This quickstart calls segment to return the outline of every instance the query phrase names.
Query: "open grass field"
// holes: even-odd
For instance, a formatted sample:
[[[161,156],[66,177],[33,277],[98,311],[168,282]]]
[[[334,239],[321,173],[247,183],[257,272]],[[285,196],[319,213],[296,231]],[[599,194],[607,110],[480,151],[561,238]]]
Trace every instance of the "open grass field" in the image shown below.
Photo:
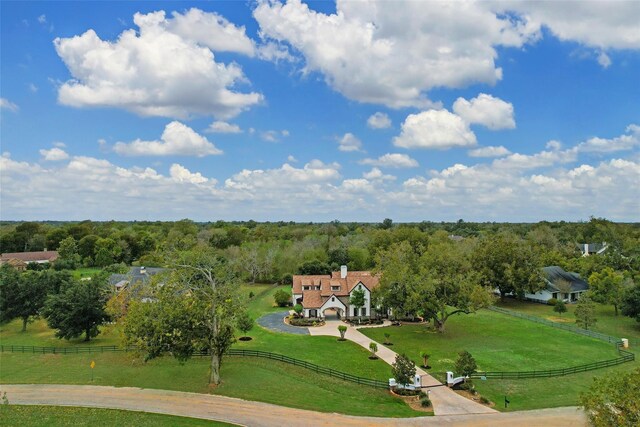
[[[223,361],[221,376],[223,380],[218,388],[210,388],[208,384],[208,358],[195,358],[183,364],[170,357],[161,358],[144,363],[129,353],[115,353],[67,355],[37,355],[14,353],[1,353],[0,376],[3,383],[47,383],[128,386],[217,394],[305,409],[359,415],[389,416],[393,417],[425,415],[413,411],[401,401],[385,391],[359,385],[315,373],[306,369],[271,360],[241,357],[226,357]],[[91,361],[96,361],[92,380],[90,365]]]
[[[1,353],[0,378],[5,383],[54,383],[132,386],[218,394],[300,408],[357,415],[396,416],[414,416],[421,415],[384,391],[349,383],[276,361],[254,358],[226,357],[223,362],[222,376],[223,384],[211,390],[208,385],[208,360],[195,358],[182,365],[172,358],[167,357],[144,363],[129,353],[117,353],[66,355],[35,355]],[[361,331],[379,342],[384,341],[384,332],[389,331],[395,352],[405,352],[418,363],[420,350],[427,350],[432,355],[430,362],[433,372],[443,372],[453,368],[458,351],[469,350],[478,362],[479,370],[508,371],[559,368],[613,358],[618,355],[613,346],[597,340],[494,312],[484,311],[473,315],[452,317],[447,324],[447,330],[443,336],[421,325],[367,329]],[[333,337],[318,337],[270,332],[257,324],[248,334],[253,340],[235,343],[234,347],[279,353],[359,376],[384,380],[391,376],[390,367],[380,360],[371,361],[367,350],[351,342],[339,342]],[[579,393],[587,389],[597,375],[610,375],[628,370],[638,365],[638,361],[612,368],[557,378],[503,381],[499,380],[475,381],[481,394],[500,404],[507,395],[511,401],[510,410],[518,410],[571,405],[577,404]],[[0,342],[5,345],[67,346],[86,345],[81,339],[69,341],[57,339],[42,320],[30,324],[26,333],[20,331],[20,322],[13,322],[0,328]],[[247,295],[249,313],[254,319],[268,312],[287,310],[274,306],[273,292],[290,287],[260,284],[242,285],[241,292]],[[120,342],[117,329],[107,327],[90,345],[116,345]],[[93,383],[89,366],[92,359],[96,362]],[[543,305],[536,305],[535,309],[548,309]]]
[[[587,337],[516,318],[484,310],[476,314],[456,316],[448,320],[444,335],[433,331],[424,325],[404,325],[400,327],[361,329],[364,334],[379,342],[383,341],[385,332],[390,333],[393,351],[406,354],[418,364],[423,364],[419,354],[423,349],[431,354],[428,364],[432,366],[431,372],[442,372],[453,369],[458,352],[468,350],[478,362],[478,371],[510,371],[541,370],[566,367],[614,358],[618,355],[613,345]],[[502,403],[507,395],[511,403],[509,410],[518,410],[577,405],[579,393],[591,386],[594,376],[607,375],[627,371],[640,364],[636,361],[611,368],[554,378],[474,381],[479,392],[494,402]],[[500,406],[495,409],[505,410]]]
[[[52,383],[130,386],[218,394],[305,409],[350,414],[400,417],[426,415],[412,410],[405,404],[385,391],[350,383],[276,361],[253,358],[227,357],[223,360],[222,375],[223,382],[219,387],[210,389],[208,385],[208,359],[195,358],[183,364],[168,356],[145,363],[130,353],[115,353],[64,355],[38,355],[14,353],[0,353],[0,379],[6,383]],[[253,337],[253,341],[236,343],[233,348],[248,348],[276,352],[363,377],[385,380],[390,376],[390,367],[380,360],[368,360],[369,352],[350,342],[337,342],[335,338],[325,337],[297,336],[270,332],[257,325],[247,334]],[[69,341],[56,339],[44,321],[39,320],[29,325],[26,333],[20,332],[20,322],[13,322],[0,328],[0,343],[5,344],[48,346],[84,346],[82,339]],[[242,293],[254,292],[255,296],[249,302],[249,310],[254,319],[267,312],[284,310],[273,306],[273,294],[279,287],[258,284],[242,286]],[[93,345],[119,345],[118,331],[107,327]],[[91,370],[89,366],[92,360],[96,363],[91,382]]]
[[[628,338],[634,344],[640,345],[640,323],[629,317],[621,315],[615,316],[614,307],[609,305],[596,304],[596,313],[597,323],[592,328],[594,331],[622,338]],[[568,311],[561,316],[557,313],[553,311],[553,306],[526,301],[521,301],[511,298],[506,298],[502,301],[498,301],[497,306],[508,309],[544,318],[548,320],[575,325],[575,319],[574,312],[577,304],[566,304]]]
[[[197,427],[222,427],[233,426],[233,424],[190,418],[140,412],[92,408],[43,406],[24,406],[10,405],[0,405],[0,425],[7,426],[35,427],[66,426],[111,427],[115,425],[143,427],[168,427],[172,426]]]

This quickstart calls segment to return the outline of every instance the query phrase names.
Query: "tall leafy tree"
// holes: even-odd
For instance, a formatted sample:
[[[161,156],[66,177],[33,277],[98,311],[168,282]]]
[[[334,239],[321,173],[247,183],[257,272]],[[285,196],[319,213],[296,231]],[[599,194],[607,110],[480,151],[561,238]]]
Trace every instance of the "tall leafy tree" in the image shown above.
[[[626,427],[635,427],[640,425],[640,367],[632,371],[602,378],[594,378],[594,382],[588,391],[580,396],[581,403],[592,425],[596,427],[607,427],[611,426]]]
[[[0,322],[7,322],[19,317],[22,321],[22,331],[26,331],[28,323],[35,317],[39,315],[44,305],[47,295],[48,289],[47,282],[41,279],[41,272],[29,271],[22,273],[17,272],[14,268],[6,264],[0,267]]]
[[[44,314],[50,327],[56,330],[55,334],[59,338],[70,339],[85,335],[85,341],[89,341],[100,333],[99,328],[109,317],[106,311],[106,303],[110,295],[106,274],[96,274],[89,280],[76,280],[66,283],[62,288],[59,294],[53,294],[48,297],[45,305]]]
[[[513,293],[519,297],[523,297],[526,292],[533,293],[544,288],[544,283],[540,270],[542,266],[537,252],[532,245],[516,236],[511,234],[501,234],[482,239],[478,244],[474,254],[474,266],[480,274],[480,283],[492,289],[498,289],[502,298],[509,293]]]
[[[588,329],[596,323],[597,319],[595,313],[595,305],[592,299],[587,295],[583,295],[579,300],[576,306],[574,313],[576,320],[577,324],[585,329]]]
[[[477,284],[478,279],[470,261],[470,250],[461,242],[455,242],[448,239],[431,243],[428,250],[420,257],[420,275],[423,279],[415,293],[415,297],[419,303],[425,318],[433,320],[438,331],[445,332],[445,322],[452,316],[458,314],[470,314],[493,303],[493,297],[488,289],[484,288]]]
[[[632,287],[627,289],[623,298],[622,303],[622,313],[626,316],[634,318],[640,323],[640,285],[636,285]]]
[[[600,303],[613,305],[616,317],[618,314],[618,309],[622,301],[624,294],[624,285],[623,287],[624,277],[622,274],[615,271],[611,267],[606,267],[600,272],[595,272],[589,276],[589,289],[593,300]]]
[[[190,251],[179,253],[173,263],[173,267],[167,275],[162,278],[162,286],[156,286],[152,302],[135,301],[131,303],[125,322],[125,334],[127,343],[139,345],[146,354],[147,359],[154,358],[166,352],[170,352],[180,360],[186,360],[199,351],[206,351],[210,356],[210,383],[220,384],[220,369],[223,357],[234,341],[234,331],[237,316],[242,312],[238,290],[237,281],[225,259],[207,249],[195,249]]]

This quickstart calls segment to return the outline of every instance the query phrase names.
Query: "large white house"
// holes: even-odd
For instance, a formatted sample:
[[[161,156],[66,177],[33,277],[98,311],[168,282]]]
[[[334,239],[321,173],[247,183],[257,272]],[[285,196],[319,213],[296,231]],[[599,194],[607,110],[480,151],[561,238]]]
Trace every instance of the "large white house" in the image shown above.
[[[379,285],[379,277],[365,271],[348,271],[346,266],[342,266],[340,271],[333,272],[329,275],[293,275],[292,300],[293,304],[302,304],[304,311],[304,317],[321,318],[334,315],[340,318],[363,317],[368,318],[372,316],[371,297],[371,291]],[[356,290],[363,290],[365,303],[362,307],[357,307],[350,304],[350,299]]]
[[[556,266],[543,267],[544,279],[546,284],[546,288],[533,294],[529,293],[525,294],[526,299],[535,300],[541,302],[546,302],[552,298],[569,302],[574,302],[578,300],[582,294],[588,290],[588,283],[581,279],[577,273],[567,272],[560,267]]]

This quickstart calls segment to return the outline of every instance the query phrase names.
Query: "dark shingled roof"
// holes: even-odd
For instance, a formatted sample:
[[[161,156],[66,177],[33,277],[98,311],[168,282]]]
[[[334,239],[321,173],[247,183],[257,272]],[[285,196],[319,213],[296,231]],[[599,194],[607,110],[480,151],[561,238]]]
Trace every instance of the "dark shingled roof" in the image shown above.
[[[116,285],[122,281],[126,281],[132,284],[138,283],[139,282],[146,283],[150,277],[166,270],[164,268],[142,267],[131,267],[127,274],[112,274],[109,278],[109,283],[112,285]]]
[[[571,292],[585,291],[588,290],[588,283],[581,279],[577,273],[567,272],[558,266],[551,266],[543,268],[547,285],[547,289],[551,292],[559,292],[563,291],[557,287],[562,283],[568,283],[571,288]]]

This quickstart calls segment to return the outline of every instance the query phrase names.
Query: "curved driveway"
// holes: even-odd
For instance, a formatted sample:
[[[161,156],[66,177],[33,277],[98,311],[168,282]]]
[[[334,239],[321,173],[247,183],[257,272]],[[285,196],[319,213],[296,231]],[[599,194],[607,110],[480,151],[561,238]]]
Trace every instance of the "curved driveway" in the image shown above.
[[[267,314],[257,319],[257,323],[267,329],[272,331],[288,333],[292,334],[309,335],[309,329],[305,327],[298,327],[289,325],[284,323],[284,318],[289,315],[289,311],[285,311],[283,312],[279,312]]]
[[[121,388],[100,386],[23,384],[19,385],[0,385],[0,392],[6,392],[10,404],[70,406],[106,408],[149,412],[214,420],[254,427],[309,426],[331,426],[338,425],[342,427],[365,426],[458,426],[487,427],[542,426],[577,427],[586,425],[586,419],[583,413],[574,408],[560,408],[518,412],[411,418],[385,418],[359,417],[290,408],[263,403],[212,395],[161,390],[132,388],[128,387]]]

